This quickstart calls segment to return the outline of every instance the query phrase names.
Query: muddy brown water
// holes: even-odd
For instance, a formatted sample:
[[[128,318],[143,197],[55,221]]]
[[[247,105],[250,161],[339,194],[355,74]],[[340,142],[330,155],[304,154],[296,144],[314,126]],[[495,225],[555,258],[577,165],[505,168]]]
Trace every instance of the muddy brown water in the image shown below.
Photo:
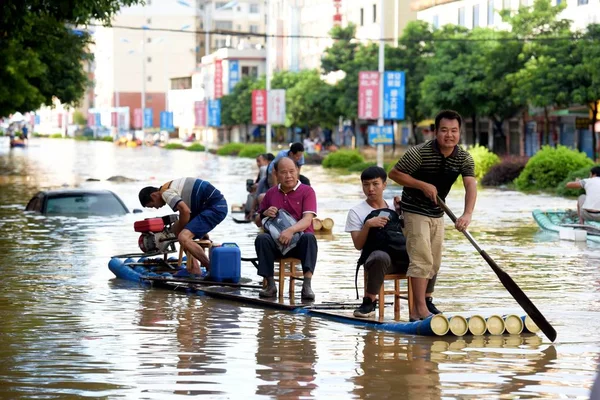
[[[256,166],[252,160],[154,148],[123,149],[108,143],[83,143],[66,140],[32,139],[29,149],[9,149],[7,138],[0,138],[0,309],[0,398],[76,399],[83,398],[167,399],[200,394],[215,399],[260,398],[372,398],[377,399],[588,398],[598,362],[600,315],[600,246],[559,241],[556,235],[540,232],[531,216],[532,209],[574,207],[572,201],[554,197],[495,190],[481,190],[470,232],[497,262],[513,277],[559,332],[553,345],[543,335],[423,338],[371,330],[330,321],[158,289],[150,289],[115,279],[106,266],[111,255],[137,251],[137,236],[131,225],[140,218],[169,214],[168,208],[113,218],[45,217],[23,212],[25,204],[37,190],[67,186],[111,189],[121,196],[129,208],[138,208],[137,191],[143,186],[183,176],[199,176],[207,179],[224,192],[230,204],[245,201],[245,179],[255,176]],[[319,301],[355,301],[354,272],[357,253],[343,230],[347,209],[362,199],[358,175],[338,175],[317,166],[306,166],[303,171],[311,180],[318,196],[319,215],[335,220],[333,233],[319,236],[319,260],[313,285]],[[438,306],[450,315],[524,314],[490,269],[461,234],[451,229],[447,218],[446,250],[435,297]],[[234,224],[229,216],[213,233],[215,240],[237,242],[244,256],[253,256],[254,226]],[[459,215],[463,194],[457,189],[446,202]],[[253,265],[244,262],[241,275],[258,282]],[[105,179],[117,175],[139,180],[135,182],[110,182]],[[385,197],[400,193],[398,186],[389,186]]]

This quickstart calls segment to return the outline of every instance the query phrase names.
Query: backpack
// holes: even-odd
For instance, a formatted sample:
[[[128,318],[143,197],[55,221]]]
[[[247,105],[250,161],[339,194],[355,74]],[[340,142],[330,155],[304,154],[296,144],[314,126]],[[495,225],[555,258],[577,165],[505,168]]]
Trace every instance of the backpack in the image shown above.
[[[390,255],[393,263],[397,264],[408,265],[409,261],[408,254],[406,250],[406,239],[402,232],[403,222],[403,218],[396,212],[387,208],[381,208],[370,212],[365,219],[364,223],[371,218],[379,216],[383,212],[388,213],[389,222],[382,228],[371,228],[368,234],[368,236],[357,263],[355,278],[355,284],[357,299],[359,299],[358,286],[358,275],[360,266],[364,264],[372,252],[376,250],[384,251]]]

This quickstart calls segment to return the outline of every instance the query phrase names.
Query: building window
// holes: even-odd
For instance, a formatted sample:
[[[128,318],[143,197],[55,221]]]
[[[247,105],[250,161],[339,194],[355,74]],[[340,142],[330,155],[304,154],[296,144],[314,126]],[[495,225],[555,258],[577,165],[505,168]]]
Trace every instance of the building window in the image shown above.
[[[152,57],[147,57],[147,62],[150,63],[152,62]]]
[[[253,14],[256,14],[260,12],[259,9],[259,4],[257,4],[253,3],[249,5],[249,12]]]
[[[150,38],[147,38],[147,43],[151,43],[152,42],[152,38],[148,37]]]
[[[438,15],[434,15],[433,17],[433,21],[432,24],[434,29],[440,28],[439,27],[439,19]]]
[[[147,24],[151,24],[152,23],[152,19],[151,18],[147,18]]]
[[[252,67],[246,66],[242,66],[241,71],[242,78],[248,76],[253,78],[257,78],[258,76],[258,67],[256,66],[250,66]]]
[[[505,9],[510,9],[511,7],[511,0],[503,0],[503,1],[502,5],[503,4],[502,8]]]
[[[229,30],[229,31],[233,30],[233,22],[231,21],[215,21],[215,29],[220,30]]]
[[[587,5],[589,1],[590,0],[578,0],[578,5]]]
[[[460,7],[458,10],[458,25],[465,27],[465,7]]]
[[[520,0],[519,3],[520,3],[520,7],[527,7],[528,5],[528,0]]]
[[[228,4],[227,3],[227,2],[216,2],[215,7],[218,9],[223,7]]]
[[[360,10],[360,26],[364,26],[364,10],[362,7]]]
[[[147,82],[152,82],[152,76],[147,76]]]
[[[488,7],[487,12],[488,10],[487,19],[487,24],[488,26],[492,26],[494,23],[494,11],[495,13],[494,6],[494,0],[488,0]]]
[[[258,29],[259,29],[258,25],[250,25],[249,27],[249,31],[252,33],[258,33]]]
[[[377,9],[376,4],[373,4],[373,23],[376,23],[377,21]]]
[[[473,28],[478,27],[479,27],[479,4],[477,4],[473,6],[472,25]]]

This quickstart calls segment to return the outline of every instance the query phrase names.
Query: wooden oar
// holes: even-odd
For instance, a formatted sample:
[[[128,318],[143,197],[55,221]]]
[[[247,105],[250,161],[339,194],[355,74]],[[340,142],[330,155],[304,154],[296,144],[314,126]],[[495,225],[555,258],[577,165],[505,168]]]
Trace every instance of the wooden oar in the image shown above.
[[[503,285],[507,290],[546,336],[553,342],[555,341],[557,334],[555,330],[542,314],[525,294],[522,290],[505,271],[501,269],[487,253],[479,247],[477,243],[467,230],[464,230],[463,233],[496,274]],[[446,205],[438,195],[437,200],[438,205],[443,209],[454,223],[457,219],[453,213]]]

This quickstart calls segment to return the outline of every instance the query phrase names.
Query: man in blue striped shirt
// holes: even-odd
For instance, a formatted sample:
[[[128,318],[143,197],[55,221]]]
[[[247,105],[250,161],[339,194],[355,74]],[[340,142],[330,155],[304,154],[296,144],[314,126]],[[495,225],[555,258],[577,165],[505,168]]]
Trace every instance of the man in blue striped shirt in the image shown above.
[[[211,231],[226,218],[228,208],[226,201],[220,191],[207,181],[201,179],[188,177],[167,182],[159,188],[150,186],[142,189],[139,194],[139,199],[142,206],[150,208],[160,208],[167,204],[175,211],[179,211],[179,219],[174,226],[174,231],[181,246],[210,271],[210,261],[201,246],[194,242],[194,238],[201,238]],[[195,274],[201,274],[199,265],[188,266],[188,272]]]

